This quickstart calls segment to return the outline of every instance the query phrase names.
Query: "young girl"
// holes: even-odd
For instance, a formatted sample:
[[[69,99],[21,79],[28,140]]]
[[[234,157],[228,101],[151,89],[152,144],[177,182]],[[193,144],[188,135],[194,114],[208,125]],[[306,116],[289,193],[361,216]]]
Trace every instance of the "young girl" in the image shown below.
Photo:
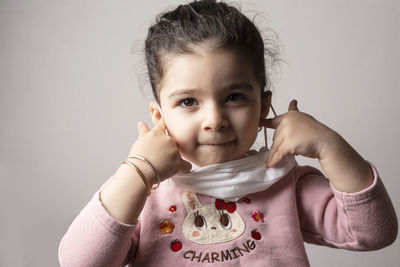
[[[58,257],[62,266],[190,266],[200,264],[222,266],[309,266],[303,242],[354,250],[375,250],[390,245],[397,237],[397,218],[390,199],[374,166],[365,160],[337,133],[312,117],[298,110],[296,100],[290,103],[288,112],[272,119],[266,119],[269,112],[272,94],[264,55],[275,56],[273,51],[265,51],[264,42],[255,25],[235,8],[222,2],[203,0],[183,5],[158,17],[156,23],[149,29],[145,47],[148,71],[155,99],[150,105],[151,116],[155,127],[151,131],[145,123],[138,123],[139,137],[130,150],[128,157],[76,218],[61,241]],[[272,147],[254,151],[250,150],[261,127],[275,128]],[[297,165],[293,155],[301,155],[318,159],[328,179],[314,167]]]

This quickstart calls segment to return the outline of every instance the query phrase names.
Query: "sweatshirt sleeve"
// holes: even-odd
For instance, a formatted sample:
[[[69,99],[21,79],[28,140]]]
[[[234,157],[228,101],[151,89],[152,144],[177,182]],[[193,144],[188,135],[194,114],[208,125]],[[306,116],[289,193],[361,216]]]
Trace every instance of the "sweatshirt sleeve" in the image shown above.
[[[298,167],[296,171],[299,179],[297,183],[296,193],[300,223],[303,236],[305,242],[332,247],[364,251],[381,249],[393,243],[397,237],[398,227],[397,217],[394,208],[387,192],[374,166],[369,163],[374,176],[373,184],[369,187],[359,192],[353,193],[347,193],[339,191],[326,179],[320,171],[314,168],[307,166]]]
[[[101,203],[100,198],[100,191],[98,191],[92,199],[74,220],[60,242],[58,254],[60,264],[62,267],[79,266],[94,266],[98,267],[103,266],[124,266],[128,259],[130,252],[135,250],[137,239],[138,225],[131,225],[120,222],[113,218],[105,209]]]

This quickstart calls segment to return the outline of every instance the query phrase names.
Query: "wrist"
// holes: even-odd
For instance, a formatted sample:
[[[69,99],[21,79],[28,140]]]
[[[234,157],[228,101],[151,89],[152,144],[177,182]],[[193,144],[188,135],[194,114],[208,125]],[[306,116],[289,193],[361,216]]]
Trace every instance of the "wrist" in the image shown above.
[[[138,172],[128,164],[121,164],[112,177],[105,185],[100,192],[101,203],[110,215],[119,221],[130,224],[136,223],[148,195],[149,189],[142,179]]]
[[[141,171],[145,177],[151,189],[153,186],[153,185],[158,183],[154,172],[151,168],[150,166],[149,166],[143,161],[139,159],[134,158],[130,158],[127,160],[135,164]]]
[[[328,158],[335,154],[336,154],[336,152],[346,141],[336,132],[330,129],[328,129],[330,130],[326,133],[321,146],[320,147],[318,156],[319,162],[324,161]]]

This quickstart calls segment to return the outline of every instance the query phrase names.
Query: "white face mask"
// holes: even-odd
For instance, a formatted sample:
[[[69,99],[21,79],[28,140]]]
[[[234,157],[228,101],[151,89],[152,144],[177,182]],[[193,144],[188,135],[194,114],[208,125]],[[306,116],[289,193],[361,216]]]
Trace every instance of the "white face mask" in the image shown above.
[[[284,158],[276,167],[270,168],[266,168],[264,165],[265,160],[268,155],[269,151],[263,148],[258,152],[250,153],[247,157],[240,159],[223,163],[200,167],[193,165],[192,170],[188,173],[179,173],[167,180],[169,185],[193,192],[203,194],[217,198],[232,201],[236,201],[249,194],[259,192],[265,190],[285,176],[296,164],[294,156],[290,155]]]

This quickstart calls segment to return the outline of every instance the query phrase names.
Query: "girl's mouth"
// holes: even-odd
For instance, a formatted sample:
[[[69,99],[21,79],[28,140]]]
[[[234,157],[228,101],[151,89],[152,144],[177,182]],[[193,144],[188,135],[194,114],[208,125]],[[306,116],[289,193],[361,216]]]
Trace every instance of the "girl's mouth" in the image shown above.
[[[236,139],[234,139],[230,140],[226,141],[226,140],[218,142],[207,142],[202,145],[218,146],[228,145],[232,144],[235,140]]]

